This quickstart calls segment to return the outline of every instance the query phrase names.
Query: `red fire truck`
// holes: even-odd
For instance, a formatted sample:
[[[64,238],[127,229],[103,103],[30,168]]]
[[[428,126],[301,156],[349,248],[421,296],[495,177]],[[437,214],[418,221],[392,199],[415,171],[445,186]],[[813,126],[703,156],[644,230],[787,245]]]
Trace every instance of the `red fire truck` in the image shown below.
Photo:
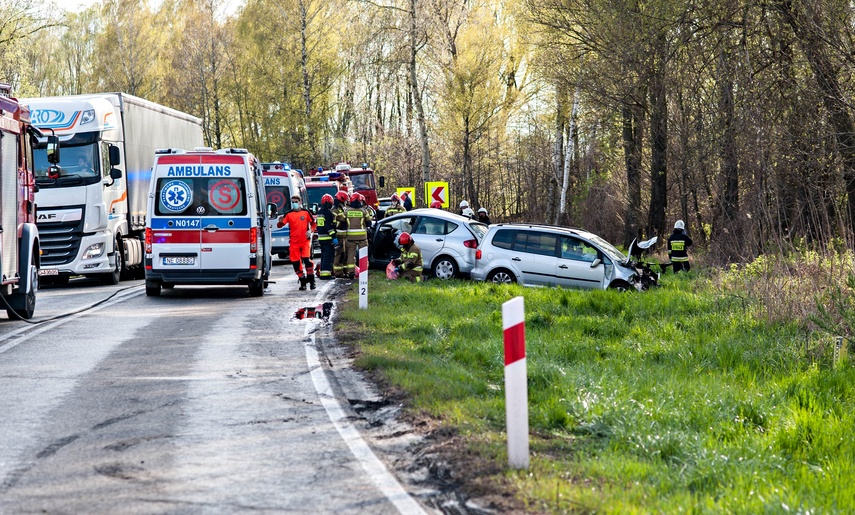
[[[33,149],[39,138],[44,138],[41,132],[30,124],[30,110],[10,96],[11,86],[0,83],[0,267],[2,274],[0,281],[0,309],[5,308],[10,319],[28,319],[32,317],[35,309],[40,251],[36,219]],[[59,156],[57,136],[48,136],[50,162],[57,163]]]

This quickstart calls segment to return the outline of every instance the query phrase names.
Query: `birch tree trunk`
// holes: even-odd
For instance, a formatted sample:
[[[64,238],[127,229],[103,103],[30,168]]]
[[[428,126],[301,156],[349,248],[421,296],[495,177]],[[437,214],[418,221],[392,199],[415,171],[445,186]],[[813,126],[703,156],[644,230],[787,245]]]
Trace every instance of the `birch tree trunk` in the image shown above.
[[[569,190],[570,174],[571,166],[574,161],[577,124],[576,120],[578,112],[580,100],[580,87],[577,85],[574,93],[573,104],[568,122],[567,141],[565,148],[565,154],[563,166],[563,176],[559,208],[559,220],[555,223],[566,222],[567,204],[567,195]]]

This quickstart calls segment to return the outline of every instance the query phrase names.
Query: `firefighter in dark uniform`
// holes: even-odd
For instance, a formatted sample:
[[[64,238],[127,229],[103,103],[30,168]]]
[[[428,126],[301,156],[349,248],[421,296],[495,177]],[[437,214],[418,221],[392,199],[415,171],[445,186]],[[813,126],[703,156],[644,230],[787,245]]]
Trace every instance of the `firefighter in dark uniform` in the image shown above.
[[[674,229],[668,240],[668,253],[675,273],[682,271],[690,271],[690,265],[687,250],[693,243],[691,238],[686,234],[684,220],[677,220],[675,224]]]
[[[371,211],[363,206],[363,196],[358,193],[353,193],[350,198],[350,204],[344,211],[344,215],[347,225],[347,237],[346,248],[347,256],[345,272],[349,278],[354,278],[356,265],[358,258],[358,250],[368,245],[368,239],[367,230],[370,226],[373,218]]]
[[[341,190],[336,193],[334,205],[332,209],[336,231],[338,243],[335,246],[333,265],[333,276],[337,278],[343,278],[347,275],[345,271],[346,265],[346,236],[347,222],[344,216],[344,211],[349,201],[349,196],[346,191]]]
[[[404,231],[399,237],[399,243],[402,249],[401,257],[394,260],[400,278],[405,278],[411,282],[422,282],[423,267],[422,254],[420,248],[415,244],[411,235]]]
[[[333,262],[335,255],[335,246],[338,242],[335,224],[335,216],[332,211],[334,200],[330,194],[324,194],[321,200],[321,209],[318,213],[316,219],[318,239],[321,252],[321,259],[319,276],[321,280],[328,280],[333,279]]]

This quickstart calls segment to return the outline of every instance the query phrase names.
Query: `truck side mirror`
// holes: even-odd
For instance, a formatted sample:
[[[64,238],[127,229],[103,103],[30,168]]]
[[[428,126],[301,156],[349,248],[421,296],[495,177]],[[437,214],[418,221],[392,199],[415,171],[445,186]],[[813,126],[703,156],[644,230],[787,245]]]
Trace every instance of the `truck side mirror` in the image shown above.
[[[123,172],[119,169],[115,168],[111,168],[110,173],[110,177],[114,180],[120,179],[123,175]]]
[[[278,212],[277,204],[273,203],[268,203],[267,206],[267,212],[268,218],[272,218],[277,216]]]
[[[381,188],[385,187],[385,176],[380,176],[379,179],[379,184]]]
[[[111,167],[113,167],[121,164],[121,156],[119,147],[114,145],[109,145],[109,158]],[[112,170],[111,173],[112,175]]]
[[[51,135],[47,137],[47,146],[46,150],[48,162],[52,164],[56,164],[60,162],[60,153],[59,136]]]

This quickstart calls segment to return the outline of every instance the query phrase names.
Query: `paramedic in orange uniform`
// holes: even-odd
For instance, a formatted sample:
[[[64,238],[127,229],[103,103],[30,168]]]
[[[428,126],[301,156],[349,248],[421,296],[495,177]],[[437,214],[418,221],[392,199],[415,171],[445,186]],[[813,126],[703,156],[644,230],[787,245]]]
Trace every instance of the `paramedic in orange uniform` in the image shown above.
[[[314,264],[312,260],[312,235],[316,228],[316,223],[313,214],[303,207],[299,196],[292,196],[291,201],[291,210],[284,214],[278,222],[277,227],[289,226],[290,232],[289,238],[290,252],[290,259],[300,283],[299,290],[306,290],[307,282],[312,290],[316,289],[314,269]]]

